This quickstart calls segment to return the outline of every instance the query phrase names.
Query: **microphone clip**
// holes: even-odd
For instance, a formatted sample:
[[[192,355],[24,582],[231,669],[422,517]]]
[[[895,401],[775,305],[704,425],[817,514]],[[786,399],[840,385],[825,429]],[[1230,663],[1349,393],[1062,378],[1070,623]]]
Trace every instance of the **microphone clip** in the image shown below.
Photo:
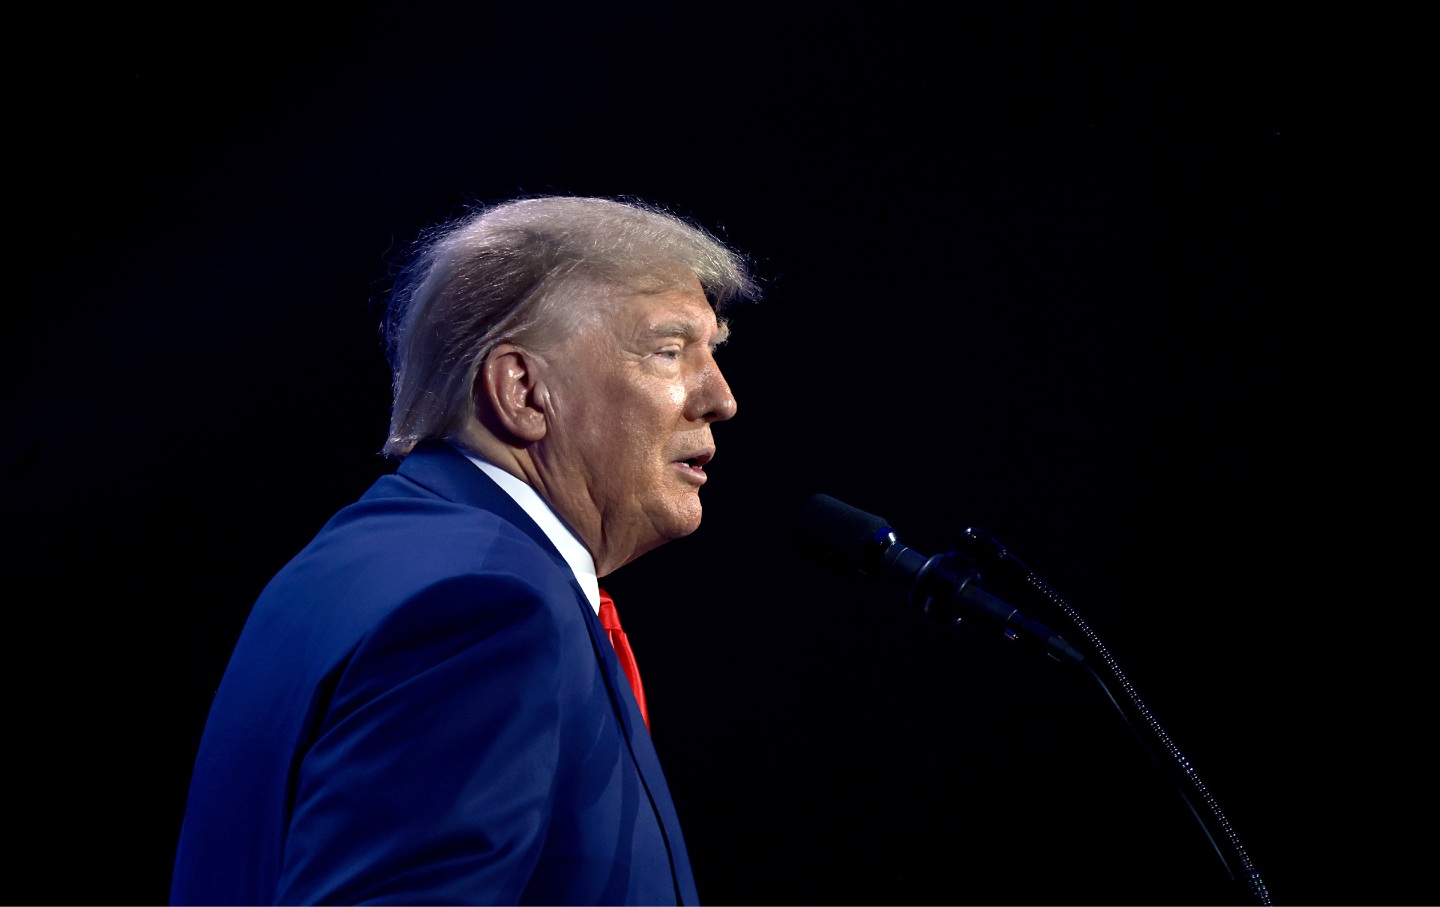
[[[1019,609],[981,589],[981,575],[967,556],[958,550],[931,556],[916,568],[909,593],[911,603],[919,607],[930,620],[948,629],[959,627],[967,618],[996,630],[1011,641],[1039,647],[1054,660],[1067,664],[1078,664],[1084,661],[1084,656],[1055,631],[1021,613]],[[905,552],[897,552],[897,560]]]

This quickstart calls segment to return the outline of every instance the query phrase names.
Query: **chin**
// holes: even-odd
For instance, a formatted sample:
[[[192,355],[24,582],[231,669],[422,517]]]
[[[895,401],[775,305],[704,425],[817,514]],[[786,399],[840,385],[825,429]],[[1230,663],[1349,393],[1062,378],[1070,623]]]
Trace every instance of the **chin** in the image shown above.
[[[673,502],[663,510],[663,519],[656,521],[656,528],[666,539],[675,539],[690,535],[700,527],[702,516],[702,507],[697,495],[691,495],[687,501]]]

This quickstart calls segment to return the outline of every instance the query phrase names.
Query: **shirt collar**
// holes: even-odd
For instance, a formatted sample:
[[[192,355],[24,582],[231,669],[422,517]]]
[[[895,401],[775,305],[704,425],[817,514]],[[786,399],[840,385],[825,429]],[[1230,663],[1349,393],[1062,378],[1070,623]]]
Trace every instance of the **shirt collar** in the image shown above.
[[[600,605],[598,580],[592,556],[570,529],[561,521],[550,507],[531,486],[502,469],[462,449],[460,452],[500,486],[537,524],[556,547],[572,570],[579,585],[593,608],[598,612]]]

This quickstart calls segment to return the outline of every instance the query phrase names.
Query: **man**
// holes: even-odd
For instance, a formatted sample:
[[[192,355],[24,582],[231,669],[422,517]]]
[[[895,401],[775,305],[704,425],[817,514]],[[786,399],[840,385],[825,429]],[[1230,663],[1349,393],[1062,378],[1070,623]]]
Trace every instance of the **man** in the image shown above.
[[[693,532],[701,521],[700,489],[715,446],[711,425],[735,415],[736,403],[713,355],[728,331],[719,314],[730,300],[758,295],[741,258],[705,232],[647,204],[546,196],[490,206],[430,233],[396,286],[385,328],[395,377],[392,421],[384,452],[402,462],[341,512],[269,584],[254,605],[214,699],[196,760],[174,871],[173,903],[549,904],[696,903],[697,897],[680,826],[647,730],[644,706],[600,620],[600,578],[664,542]]]

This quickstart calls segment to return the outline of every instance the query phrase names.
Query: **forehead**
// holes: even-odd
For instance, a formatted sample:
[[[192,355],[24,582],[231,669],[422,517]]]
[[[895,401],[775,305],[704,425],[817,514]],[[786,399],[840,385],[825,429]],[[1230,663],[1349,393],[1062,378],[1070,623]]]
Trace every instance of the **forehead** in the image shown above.
[[[670,336],[683,337],[692,341],[703,341],[713,344],[722,342],[728,334],[728,326],[719,321],[713,308],[701,289],[699,282],[695,280],[692,285],[677,286],[656,292],[635,294],[622,297],[615,308],[617,328],[621,334],[641,339]]]

